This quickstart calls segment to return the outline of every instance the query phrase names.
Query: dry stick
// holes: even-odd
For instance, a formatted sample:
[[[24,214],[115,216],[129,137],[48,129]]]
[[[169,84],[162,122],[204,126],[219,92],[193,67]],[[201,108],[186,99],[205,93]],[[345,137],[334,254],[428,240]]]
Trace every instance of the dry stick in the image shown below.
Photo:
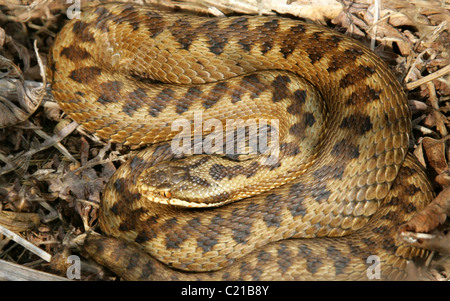
[[[437,95],[436,96],[436,91],[434,83],[430,81],[426,83],[429,93],[429,99],[431,103],[434,110],[435,119],[436,125],[436,127],[441,136],[446,136],[448,133],[441,113],[439,110],[439,103]]]
[[[373,52],[375,48],[376,37],[377,29],[377,24],[379,17],[379,0],[374,0],[374,12],[373,27],[371,40],[370,44],[370,48]]]
[[[443,68],[418,80],[406,84],[406,88],[407,90],[411,90],[421,85],[440,77],[450,73],[450,65],[448,65]]]
[[[23,156],[30,156],[34,154],[54,146],[58,149],[67,157],[74,162],[78,162],[67,150],[60,142],[61,141],[75,130],[78,126],[77,122],[72,122],[66,126],[62,129],[54,136],[50,136],[44,132],[40,130],[35,130],[36,134],[45,139],[38,149],[33,149],[26,152]]]
[[[409,63],[408,64],[407,70],[409,70],[403,80],[405,82],[407,82],[411,76],[413,72],[417,70],[415,67],[416,67],[416,65],[420,63],[420,60],[424,54],[429,53],[427,52],[431,49],[428,48],[426,49],[417,55],[417,56],[412,63],[410,59],[411,56],[408,56]]]
[[[4,235],[10,239],[21,245],[28,250],[33,253],[37,255],[48,262],[50,262],[52,256],[48,253],[42,250],[33,244],[24,239],[20,236],[6,228],[1,225],[0,226],[0,233]]]
[[[69,279],[51,274],[40,271],[35,270],[30,268],[0,259],[0,281],[68,281]]]

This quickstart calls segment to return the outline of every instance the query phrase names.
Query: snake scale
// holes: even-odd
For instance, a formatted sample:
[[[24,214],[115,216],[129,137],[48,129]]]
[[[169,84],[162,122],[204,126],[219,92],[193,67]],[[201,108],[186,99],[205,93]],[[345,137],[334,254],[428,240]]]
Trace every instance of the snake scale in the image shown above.
[[[220,280],[367,279],[371,255],[378,259],[381,279],[404,279],[407,260],[425,257],[426,251],[401,244],[397,238],[396,228],[407,221],[433,198],[432,188],[420,166],[408,151],[411,122],[406,97],[399,83],[384,62],[359,42],[324,27],[293,19],[271,16],[240,16],[213,18],[176,13],[130,4],[107,4],[82,12],[81,18],[70,20],[56,37],[49,56],[48,72],[54,97],[65,112],[87,130],[104,140],[141,149],[115,172],[103,194],[98,220],[104,235],[88,235],[84,248],[94,259],[126,279],[135,280]],[[172,126],[176,119],[186,121],[189,129],[182,136],[195,147],[204,144],[208,135],[219,133],[206,125],[208,120],[217,120],[227,136],[235,130],[226,120],[269,120],[246,139],[245,147],[236,153],[216,140],[210,152],[180,153],[173,150],[173,140],[183,132]],[[262,137],[264,133],[270,137],[267,149],[251,149],[250,136]],[[195,141],[199,114],[202,136]]]

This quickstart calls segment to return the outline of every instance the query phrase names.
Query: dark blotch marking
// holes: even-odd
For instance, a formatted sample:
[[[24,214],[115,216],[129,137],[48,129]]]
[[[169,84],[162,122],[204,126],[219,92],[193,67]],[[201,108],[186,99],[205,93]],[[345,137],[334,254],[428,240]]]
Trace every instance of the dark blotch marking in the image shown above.
[[[405,212],[406,211],[408,213],[413,213],[417,211],[417,207],[414,205],[416,204],[410,203],[409,202],[406,206]],[[420,189],[416,187],[415,189],[419,189],[420,192]]]
[[[366,261],[367,257],[371,255],[370,251],[366,250],[365,250],[359,246],[354,244],[349,244],[348,246],[350,249],[350,253],[356,258],[361,258],[361,259],[365,265],[366,263]]]
[[[273,91],[272,100],[274,103],[278,102],[290,96],[290,92],[288,88],[288,84],[291,82],[291,79],[287,76],[278,75],[271,84],[272,88],[273,86]]]
[[[182,49],[189,50],[190,47],[193,42],[196,38],[197,36],[198,30],[192,28],[192,27],[189,21],[185,19],[178,19],[178,20],[174,22],[172,26],[169,29],[171,33],[177,41],[181,46]]]
[[[114,188],[118,191],[123,191],[125,187],[125,183],[126,183],[124,178],[119,178],[115,180],[114,184]]]
[[[213,164],[210,168],[209,173],[212,178],[219,181],[226,177],[226,178],[230,179],[239,175],[243,175],[247,177],[248,178],[254,175],[258,169],[259,165],[259,163],[254,161],[251,165],[246,168],[240,165],[229,166],[225,166],[220,164]]]
[[[231,99],[232,103],[237,103],[235,102],[241,101],[241,98],[244,93],[250,93],[250,98],[253,99],[258,98],[265,88],[265,85],[261,82],[256,74],[249,74],[251,75],[244,76],[241,81],[239,85],[239,88],[235,89],[231,95]]]
[[[138,156],[134,156],[130,162],[130,165],[131,169],[136,170],[141,164],[145,164],[146,162],[145,160]]]
[[[344,273],[345,267],[346,269],[350,261],[350,259],[346,257],[337,249],[333,246],[329,246],[327,249],[327,253],[328,257],[334,260],[334,265],[336,274],[338,275]]]
[[[212,19],[200,25],[197,29],[198,32],[204,32],[205,37],[209,40],[207,42],[209,45],[209,50],[216,55],[220,55],[223,51],[224,48],[228,41],[228,36],[229,32],[227,31],[220,30],[218,26],[218,19]]]
[[[95,11],[93,12],[98,15],[98,19],[102,19],[111,15],[111,12],[107,9],[104,7],[97,7]]]
[[[133,230],[137,228],[136,220],[137,221],[139,221],[143,215],[148,213],[148,210],[143,208],[137,208],[139,209],[131,210],[128,214],[128,215],[126,219],[127,221],[127,226],[126,226],[129,230]]]
[[[312,34],[312,35],[308,37],[308,41],[310,41],[310,43],[305,43],[305,48],[307,52],[307,54],[311,62],[311,64],[314,64],[322,59],[325,54],[326,53],[330,51],[332,47],[326,40],[324,42],[324,38],[323,31],[317,31]]]
[[[348,73],[340,80],[339,84],[342,89],[346,88],[354,84],[357,81],[353,78],[359,78],[359,76],[355,76],[354,73]]]
[[[307,112],[305,113],[304,114],[303,118],[301,121],[294,124],[290,127],[289,132],[290,134],[295,136],[298,137],[302,137],[303,134],[306,128],[314,125],[316,121],[314,116],[313,113]]]
[[[405,191],[408,195],[412,196],[421,191],[419,187],[413,184],[409,184],[408,186],[405,186]]]
[[[369,97],[368,98],[369,101],[378,100],[380,99],[380,95],[382,91],[381,89],[378,91],[375,90],[371,88],[369,88],[368,93]]]
[[[306,119],[303,119],[303,120],[299,122],[292,125],[289,129],[289,133],[294,136],[297,137],[302,137],[305,129],[308,122]]]
[[[343,158],[352,159],[358,158],[360,154],[359,147],[350,143],[346,138],[343,138],[333,146],[333,148],[330,153],[334,156]]]
[[[293,198],[297,199],[304,195],[305,195],[306,189],[305,185],[303,183],[299,182],[292,185],[291,186],[289,190],[289,196]]]
[[[138,109],[142,106],[145,101],[146,97],[147,99],[147,95],[145,92],[142,88],[137,88],[137,89],[131,92],[127,95],[126,101],[121,110],[131,117],[137,109]]]
[[[308,127],[310,127],[314,125],[316,121],[314,116],[313,113],[307,112],[304,115],[305,125]]]
[[[128,244],[123,241],[117,241],[119,242],[115,243],[115,246],[110,254],[112,258],[113,261],[117,262],[121,262],[125,263],[126,259],[123,258],[124,251],[128,249]]]
[[[122,10],[122,12],[114,14],[105,8],[101,7],[97,8],[95,12],[100,16],[96,19],[100,20],[94,26],[104,32],[109,32],[110,30],[108,23],[108,21],[114,24],[119,25],[125,23],[131,26],[132,30],[136,30],[140,27],[142,20],[139,15],[134,6],[128,5]]]
[[[105,249],[105,243],[104,238],[100,238],[100,239],[89,240],[89,245],[94,245],[97,252],[97,253],[101,254],[104,253]],[[109,241],[109,238],[108,239]]]
[[[72,32],[78,37],[80,41],[85,42],[89,42],[94,43],[95,39],[93,35],[89,30],[89,24],[81,21],[77,21],[73,24],[72,31]]]
[[[294,97],[294,101],[299,103],[304,104],[306,100],[306,96],[307,94],[306,90],[299,89],[295,91],[293,95]]]
[[[297,48],[297,44],[302,40],[301,37],[305,32],[305,26],[301,24],[297,24],[299,25],[292,26],[289,30],[287,30],[283,43],[282,42],[283,47],[281,47],[280,51],[285,59]]]
[[[71,72],[69,76],[72,80],[77,82],[80,83],[84,83],[84,84],[88,83],[92,84],[93,80],[94,82],[98,76],[101,75],[102,70],[98,67],[81,67],[83,68],[76,69]]]
[[[302,258],[306,258],[307,266],[307,271],[314,275],[323,264],[321,259],[315,256],[314,257],[314,252],[308,247],[304,245],[300,245],[298,257]]]
[[[287,269],[292,265],[292,257],[293,259],[292,253],[286,246],[283,242],[278,247],[277,249],[278,259],[277,263],[283,274],[284,273],[288,270]]]
[[[377,71],[374,67],[360,65],[353,69],[352,68],[352,72],[347,74],[340,80],[339,85],[340,87],[344,89],[361,81],[372,75]]]
[[[390,232],[390,228],[388,226],[380,225],[381,226],[376,227],[372,230],[373,232],[379,234],[377,235],[381,235],[388,234]]]
[[[122,82],[116,81],[109,81],[99,85],[99,91],[100,95],[97,101],[102,104],[112,103],[116,103],[117,102],[121,99],[121,95],[120,92],[123,85]]]
[[[303,216],[307,213],[306,208],[302,203],[305,196],[307,192],[306,193],[306,188],[304,184],[300,183],[296,183],[292,185],[291,186],[289,190],[289,196],[292,200],[293,201],[287,203],[287,209],[291,212],[292,216],[296,217],[297,216]]]
[[[299,154],[300,152],[300,150],[297,144],[291,142],[289,143],[282,143],[280,146],[280,151],[283,156],[295,156]]]
[[[252,281],[259,281],[261,276],[263,273],[263,269],[261,269],[256,267],[251,271],[250,271],[252,279]]]
[[[212,247],[217,244],[217,240],[216,233],[213,232],[215,231],[205,231],[207,230],[203,231],[203,235],[198,238],[197,241],[197,245],[202,248],[204,252],[206,252],[211,251]],[[189,233],[190,233],[194,230],[198,230],[202,228],[203,226],[200,219],[201,218],[195,217],[191,219],[190,219],[183,228],[184,232]]]
[[[372,249],[377,247],[378,246],[377,243],[376,243],[369,238],[365,237],[360,240],[366,245],[368,249]]]
[[[136,243],[141,244],[139,243],[144,243],[152,239],[157,237],[157,235],[155,231],[151,229],[150,230],[148,226],[146,228],[141,230],[138,234],[134,240]],[[149,225],[149,221],[147,220],[146,224]]]
[[[81,61],[87,59],[91,57],[90,53],[85,50],[86,49],[74,45],[69,47],[65,47],[61,50],[60,55],[65,57],[73,62],[76,62]]]
[[[382,91],[381,89],[377,91],[372,88],[368,88],[367,86],[362,86],[364,87],[358,87],[358,89],[351,94],[346,103],[348,105],[363,105],[376,101],[380,99],[380,95]]]
[[[108,16],[107,20],[108,19],[112,22],[119,25],[123,23],[127,23],[131,27],[133,31],[139,29],[141,22],[141,18],[140,20],[139,15],[135,7],[131,5],[126,5],[122,12],[117,14]]]
[[[359,135],[363,135],[369,131],[373,128],[373,125],[370,119],[370,116],[365,115],[358,113],[353,113],[352,115],[343,119],[340,125],[341,130],[342,129],[355,129]]]
[[[258,262],[258,266],[264,267],[266,264],[272,260],[271,255],[271,254],[263,250],[262,250],[258,253],[257,258]]]
[[[148,260],[146,260],[141,266],[141,273],[139,281],[140,280],[144,280],[144,281],[149,279],[149,277],[155,273],[155,269],[152,262]],[[177,280],[175,276],[174,282],[175,281]]]
[[[257,27],[256,30],[261,32],[261,34],[257,34],[254,38],[258,37],[260,39],[253,41],[255,42],[259,42],[260,44],[260,48],[261,52],[263,55],[265,54],[272,49],[274,41],[274,36],[276,33],[278,29],[279,25],[279,20],[275,19],[273,19],[269,21],[264,23],[260,26]],[[254,40],[253,38],[252,41]]]
[[[238,17],[232,19],[230,25],[228,26],[228,30],[229,32],[240,33],[244,34],[244,33],[248,32],[248,18],[246,17]],[[253,46],[253,40],[246,37],[244,37],[238,41],[238,43],[242,48],[244,51],[248,52],[250,51],[252,46]]]
[[[335,164],[337,165],[326,165],[319,168],[315,171],[314,171],[313,175],[316,180],[323,180],[331,178],[336,179],[342,179],[345,170],[345,166],[339,165]]]
[[[327,40],[327,41],[335,47],[338,47],[339,43],[345,38],[343,37],[338,35],[334,35],[332,36],[331,37],[331,38]]]
[[[320,184],[316,186],[314,190],[311,192],[311,196],[318,202],[321,202],[326,200],[330,197],[331,193],[328,189],[327,190],[326,184],[320,183]]]
[[[195,176],[189,175],[189,178],[192,183],[205,187],[210,187],[211,185],[208,181],[204,179],[197,176]]]
[[[222,227],[227,225],[227,220],[223,218],[221,214],[219,213],[217,213],[211,220],[211,222],[209,226],[207,227],[211,228]]]
[[[225,96],[228,91],[228,84],[225,82],[218,82],[211,90],[208,94],[206,98],[204,100],[202,104],[205,109],[209,109],[210,108],[221,99],[224,94]]]
[[[282,208],[281,203],[282,196],[281,195],[273,194],[269,194],[265,199],[265,208],[266,212],[263,216],[263,219],[266,224],[267,227],[278,227],[281,225],[282,219],[281,212]]]
[[[193,169],[198,167],[204,164],[210,160],[212,158],[210,157],[203,157],[201,158],[192,164],[185,166],[189,169]]]
[[[133,230],[135,227],[130,220],[126,219],[121,222],[118,228],[118,230],[126,232],[127,231]]]
[[[287,108],[288,113],[292,114],[293,115],[301,115],[302,111],[302,105],[305,103],[306,99],[306,92],[305,90],[297,89],[293,94],[294,97],[293,100],[292,104]]]
[[[113,204],[114,205],[110,207],[110,212],[111,212],[115,215],[119,215],[117,214],[121,213],[119,202],[117,202]]]
[[[246,213],[248,209],[243,209],[245,213],[238,209],[234,209],[231,213],[230,223],[233,235],[232,236],[233,240],[238,244],[246,244],[249,238],[252,234],[252,223],[251,219],[245,218]],[[244,213],[244,219],[242,214]]]
[[[174,100],[174,96],[175,92],[171,89],[170,88],[166,88],[159,92],[158,94],[149,105],[150,109],[149,110],[149,114],[154,117],[157,117],[161,111],[162,112],[165,109],[168,104]]]
[[[315,42],[316,43],[311,43],[311,45],[307,45],[307,49],[308,57],[310,58],[311,64],[314,64],[322,59],[326,52],[328,52],[332,46],[328,44],[328,40],[324,40],[324,32],[322,31],[316,31],[318,32],[314,32],[310,40]],[[317,44],[321,47],[317,47],[313,44]]]
[[[316,50],[314,51],[308,51],[308,57],[309,57],[312,64],[313,64],[318,61],[324,56],[325,52],[326,51],[322,51]]]
[[[107,24],[107,19],[108,21],[111,16],[111,12],[107,9],[103,7],[99,7],[95,10],[94,14],[95,12],[98,16],[98,20],[100,20],[95,24],[95,28],[100,30],[104,32],[109,32],[110,29],[109,28]]]
[[[165,244],[168,249],[179,249],[181,244],[187,239],[189,238],[189,235],[184,231],[173,231],[174,227],[178,224],[177,218],[173,217],[164,222],[160,227],[160,230],[166,233],[166,239]]]
[[[102,103],[100,104],[107,105],[109,103],[115,102],[116,101],[112,101],[108,99],[103,96],[99,96],[101,97],[98,97],[97,102]]]
[[[176,109],[176,113],[180,115],[185,112],[189,110],[189,108],[192,103],[200,98],[203,92],[199,89],[196,87],[190,87],[181,99],[177,100],[175,104]]]
[[[158,146],[156,148],[152,155],[151,161],[151,165],[156,165],[156,164],[166,160],[174,158],[173,157],[173,155],[170,143],[166,143]]]
[[[217,239],[214,237],[209,237],[205,235],[204,235],[197,239],[197,245],[202,248],[204,252],[207,252],[212,250],[212,247],[218,243]]]
[[[141,208],[134,210],[130,210],[130,206],[136,201],[135,197],[130,197],[126,194],[122,194],[122,198],[125,202],[118,202],[114,204],[114,209],[110,211],[117,215],[121,214],[126,216],[123,220],[123,222],[119,225],[118,229],[125,231],[132,231],[137,230],[137,226],[136,221],[139,221],[142,215],[147,213],[148,210]]]
[[[143,26],[145,26],[146,30],[150,33],[150,37],[153,38],[157,37],[158,35],[164,31],[165,21],[164,23],[164,18],[159,14],[155,12],[146,12],[146,16],[142,22]]]
[[[357,48],[352,48],[350,49],[346,49],[343,53],[339,53],[332,56],[331,60],[330,65],[327,69],[328,72],[335,72],[346,67],[347,66],[353,66],[353,65],[359,56],[363,55],[363,51]]]
[[[242,98],[241,98],[244,91],[242,90],[244,89],[238,88],[236,89],[235,89],[231,95],[231,101],[233,104],[242,100]]]

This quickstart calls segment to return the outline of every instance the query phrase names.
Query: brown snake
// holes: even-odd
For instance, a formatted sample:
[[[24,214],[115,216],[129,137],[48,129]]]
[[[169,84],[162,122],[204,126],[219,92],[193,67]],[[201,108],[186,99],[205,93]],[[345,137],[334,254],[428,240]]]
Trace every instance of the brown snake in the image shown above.
[[[367,279],[368,257],[373,254],[379,259],[382,279],[404,279],[407,259],[423,257],[427,252],[398,243],[395,229],[432,200],[433,192],[421,168],[407,151],[411,126],[406,97],[401,87],[386,65],[372,52],[358,42],[324,27],[286,18],[241,16],[224,18],[211,18],[171,13],[146,7],[118,4],[100,6],[69,22],[58,35],[50,52],[48,69],[54,97],[65,112],[86,129],[102,139],[136,148],[150,145],[121,166],[109,182],[101,203],[99,221],[102,232],[108,236],[89,235],[84,248],[95,259],[126,279],[232,279],[255,280],[340,279]],[[219,120],[228,135],[232,130],[224,120],[277,120],[257,129],[279,139],[270,149],[277,151],[276,160],[261,150],[251,154],[248,148],[237,155],[219,148],[209,153],[182,156],[173,152],[170,141],[181,132],[171,128],[175,120],[184,120],[190,127],[185,137],[194,140],[196,114],[201,114],[202,136],[199,142],[214,131],[206,125],[206,120]]]

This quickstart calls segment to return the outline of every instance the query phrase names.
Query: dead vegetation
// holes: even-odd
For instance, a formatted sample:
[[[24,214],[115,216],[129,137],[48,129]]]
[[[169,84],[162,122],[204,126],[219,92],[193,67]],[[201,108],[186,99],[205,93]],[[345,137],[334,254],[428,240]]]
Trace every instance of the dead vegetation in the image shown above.
[[[43,70],[47,54],[55,35],[62,26],[71,6],[64,1],[34,0],[0,0],[0,275],[0,279],[44,279],[42,274],[35,274],[26,267],[47,272],[53,275],[65,276],[68,265],[66,258],[73,252],[78,254],[72,239],[96,224],[96,214],[103,187],[120,163],[126,160],[126,150],[119,145],[110,145],[98,140],[77,128],[77,124],[68,119],[53,101],[46,86],[47,82]],[[438,231],[431,233],[431,237],[411,234],[413,239],[435,249],[424,271],[412,268],[412,279],[450,280],[450,236],[445,218],[450,212],[450,171],[449,167],[450,149],[450,63],[450,2],[441,0],[418,1],[391,0],[374,0],[272,1],[268,0],[212,1],[155,1],[136,1],[138,2],[157,2],[161,5],[219,16],[227,14],[287,14],[308,19],[329,26],[363,41],[390,65],[407,91],[413,115],[413,137],[410,148],[426,168],[439,196],[431,207],[408,226],[407,230],[427,231],[442,223]],[[96,265],[83,259],[83,280],[116,278]],[[89,1],[90,6],[102,1]],[[81,1],[82,6],[88,5],[87,1]]]

